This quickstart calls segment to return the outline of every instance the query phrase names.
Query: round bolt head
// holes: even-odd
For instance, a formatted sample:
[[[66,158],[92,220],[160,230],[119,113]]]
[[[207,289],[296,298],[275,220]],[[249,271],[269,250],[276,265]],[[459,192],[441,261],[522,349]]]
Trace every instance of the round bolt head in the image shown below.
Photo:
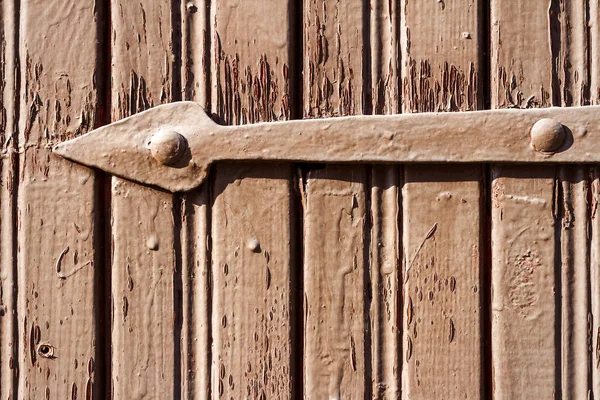
[[[171,130],[161,130],[153,135],[150,142],[149,147],[152,155],[156,160],[165,165],[172,165],[177,163],[185,153],[187,149],[187,144],[185,138],[180,134]]]
[[[559,148],[563,143],[565,139],[565,131],[563,125],[554,119],[550,118],[543,118],[535,123],[531,130],[531,144],[535,151],[542,152],[552,152]]]

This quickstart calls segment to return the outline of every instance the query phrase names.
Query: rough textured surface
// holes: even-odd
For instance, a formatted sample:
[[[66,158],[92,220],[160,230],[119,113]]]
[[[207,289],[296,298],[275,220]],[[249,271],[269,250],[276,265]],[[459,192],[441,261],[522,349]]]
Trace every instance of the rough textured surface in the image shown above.
[[[483,36],[486,28],[483,24],[483,0],[458,1],[454,0],[446,1],[413,0],[402,2],[401,22],[402,86],[403,112],[459,111],[474,110],[483,108],[483,79],[480,78],[484,55],[482,49]]]
[[[482,199],[485,195],[483,181],[483,167],[475,165],[437,167],[406,165],[404,171],[403,198],[403,300],[402,395],[411,399],[449,398],[485,398],[488,394],[487,366],[484,361],[486,333],[485,304],[487,294],[482,263],[485,258]],[[483,51],[485,26],[482,17],[484,5],[482,1],[407,1],[402,4],[401,35],[403,113],[431,111],[469,111],[483,108],[485,97],[483,91]],[[457,144],[471,141],[451,139],[453,128],[460,124],[447,121],[440,135],[451,152],[458,151]],[[464,153],[470,155],[499,148],[498,138],[488,143],[477,141],[476,148]],[[505,143],[499,146],[512,154],[525,143],[516,144],[527,135],[527,126],[513,145]],[[464,131],[482,127],[488,122],[484,116],[479,124],[473,120]],[[504,117],[499,125],[488,131],[499,132],[511,118]],[[440,118],[463,118],[469,114],[442,114]],[[482,139],[487,129],[473,136]],[[438,156],[444,151],[439,149],[432,153]],[[518,129],[504,132],[516,133]]]
[[[103,372],[104,365],[97,352],[101,341],[97,331],[102,315],[94,288],[103,265],[98,265],[100,249],[97,240],[96,178],[92,171],[53,156],[49,148],[58,142],[81,135],[103,121],[97,111],[102,98],[97,82],[106,79],[99,66],[103,64],[98,47],[101,42],[99,20],[103,18],[94,1],[73,2],[32,0],[19,2],[19,74],[20,80],[18,141],[19,147],[18,242],[17,246],[19,297],[18,304],[19,362],[19,397],[57,399],[102,396],[106,382],[96,381]],[[76,52],[71,45],[72,41],[77,43]]]
[[[589,326],[597,317],[590,313],[588,268],[588,216],[586,172],[585,168],[561,167],[556,169],[530,168],[519,171],[493,167],[492,173],[494,177],[493,188],[512,197],[498,203],[505,212],[493,213],[492,223],[493,255],[492,347],[494,379],[494,395],[499,398],[561,396],[565,398],[586,398],[591,395],[590,334]],[[589,104],[590,62],[588,21],[595,21],[598,17],[589,15],[591,2],[580,0],[565,2],[515,2],[496,0],[491,2],[492,41],[491,50],[492,106],[498,108],[533,108],[555,106],[577,106]],[[506,299],[512,292],[515,299],[510,307]],[[525,314],[525,318],[518,318],[518,313]]]
[[[362,397],[368,394],[366,371],[370,370],[370,359],[365,359],[366,347],[370,347],[369,331],[365,329],[367,312],[365,302],[365,279],[368,245],[366,210],[366,172],[364,167],[356,166],[351,167],[331,166],[321,170],[311,171],[306,177],[303,197],[305,246],[304,250],[305,328],[305,396],[312,399]],[[322,210],[328,210],[326,217],[322,214]]]
[[[5,1],[0,6],[0,141],[1,145],[0,172],[0,231],[0,398],[16,398],[18,371],[18,345],[16,305],[17,299],[17,262],[15,254],[16,244],[16,239],[17,159],[16,151],[17,142],[18,105],[19,101],[16,82],[18,59],[18,46],[16,42],[16,23],[17,11],[13,1]]]
[[[114,398],[177,398],[181,390],[182,377],[181,366],[181,288],[180,249],[177,245],[180,222],[174,218],[173,195],[116,178],[112,178],[112,292],[113,298],[112,361],[112,376],[113,394]],[[153,106],[172,101],[177,89],[179,72],[176,67],[179,56],[173,43],[172,1],[151,1],[133,2],[114,0],[111,4],[112,30],[112,66],[111,117],[115,120],[143,111]]]
[[[211,221],[213,250],[211,271],[213,286],[211,316],[212,349],[211,394],[212,398],[291,398],[294,392],[301,393],[302,380],[299,375],[301,334],[296,324],[300,314],[301,295],[292,285],[299,274],[296,247],[293,168],[289,165],[231,164],[216,167],[211,195],[213,204]],[[291,104],[292,49],[299,44],[291,37],[291,21],[289,17],[294,2],[286,0],[247,0],[242,2],[233,0],[211,1],[212,73],[211,79],[212,95],[210,101],[215,119],[225,124],[240,124],[289,119],[295,105]],[[243,133],[232,131],[232,143],[243,137]],[[226,150],[230,145],[223,143],[220,147]]]

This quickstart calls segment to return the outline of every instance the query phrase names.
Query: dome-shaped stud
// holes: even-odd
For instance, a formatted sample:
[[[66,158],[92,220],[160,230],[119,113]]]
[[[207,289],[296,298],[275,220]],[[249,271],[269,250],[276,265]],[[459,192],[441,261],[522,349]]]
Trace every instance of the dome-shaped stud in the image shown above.
[[[565,130],[562,124],[556,120],[551,118],[543,118],[535,123],[531,130],[531,142],[533,149],[539,152],[552,152],[559,148],[563,143],[565,139]]]
[[[185,153],[187,149],[187,142],[183,136],[177,132],[170,130],[161,130],[153,135],[149,144],[149,147],[152,155],[156,160],[165,165],[172,165],[177,163]]]

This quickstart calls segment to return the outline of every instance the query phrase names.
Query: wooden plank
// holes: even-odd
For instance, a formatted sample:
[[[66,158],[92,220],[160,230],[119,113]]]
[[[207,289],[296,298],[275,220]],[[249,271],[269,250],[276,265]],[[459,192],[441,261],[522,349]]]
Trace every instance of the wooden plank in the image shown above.
[[[148,396],[166,399],[177,397],[179,381],[176,349],[179,345],[175,324],[177,317],[175,306],[176,298],[176,264],[174,246],[175,234],[172,195],[123,180],[113,179],[112,186],[113,210],[112,214],[114,247],[113,254],[112,293],[113,297],[112,364],[113,397],[118,398],[141,398]]]
[[[370,94],[364,90],[363,70],[365,66],[362,56],[366,46],[363,40],[366,26],[365,13],[366,3],[359,0],[340,2],[332,0],[304,0],[304,117],[312,118],[364,114],[364,105]]]
[[[363,167],[329,166],[322,170],[308,171],[303,178],[306,188],[303,199],[304,209],[304,264],[305,310],[304,343],[305,361],[304,368],[305,398],[318,398],[372,397],[371,363],[383,361],[376,357],[371,357],[371,331],[363,328],[369,324],[370,305],[366,303],[364,291],[368,286],[367,260],[364,253],[369,251],[366,197],[367,170]],[[304,0],[304,81],[303,101],[305,118],[328,117],[362,114],[369,111],[373,91],[364,75],[370,71],[363,55],[369,48],[369,5],[359,0],[340,2],[332,0]],[[381,12],[373,17],[374,24],[383,24]],[[374,78],[380,84],[384,76],[381,70]],[[383,53],[384,46],[373,51]],[[379,109],[386,109],[385,104],[378,104]],[[380,338],[384,328],[375,334]],[[375,384],[389,384],[381,381]]]
[[[480,200],[483,193],[483,175],[481,167],[472,165],[439,167],[407,166],[404,171],[403,208],[404,289],[402,394],[407,398],[484,398],[488,396],[489,384],[485,376],[488,371],[483,363],[486,315],[482,312],[487,294],[484,275],[481,265],[484,255],[481,245],[483,218],[483,208]],[[412,1],[403,3],[401,10],[402,91],[404,112],[447,111],[464,111],[481,109],[484,104],[483,81],[483,14],[483,1],[459,2]]]
[[[234,164],[219,166],[215,183],[212,225],[213,299],[212,328],[213,335],[212,392],[213,397],[290,398],[292,394],[292,380],[292,344],[291,317],[300,310],[291,310],[291,273],[294,266],[292,243],[293,225],[293,214],[291,194],[290,166],[283,165],[278,168],[253,166],[247,167]]]
[[[370,315],[371,341],[370,345],[372,393],[372,398],[400,398],[401,351],[401,324],[400,257],[400,235],[399,231],[400,209],[400,175],[397,166],[373,166],[371,170],[370,184],[371,218],[372,222],[370,234],[370,272],[371,294]],[[400,107],[399,84],[399,5],[395,2],[376,0],[370,3],[370,40],[369,45],[371,60],[370,82],[371,88],[370,106],[372,114],[394,114],[399,112]]]
[[[516,240],[520,225],[510,226],[510,220],[501,219],[497,213],[492,224],[499,241],[494,242],[493,261],[494,277],[492,283],[494,298],[492,335],[494,339],[492,347],[495,393],[499,398],[519,396],[549,396],[560,391],[563,398],[586,398],[590,387],[590,359],[587,330],[589,307],[589,298],[580,293],[587,285],[587,241],[583,232],[587,214],[585,201],[581,199],[584,184],[575,182],[573,177],[585,175],[585,170],[561,168],[553,176],[550,169],[530,169],[541,174],[538,182],[533,171],[524,184],[514,185],[511,194],[515,199],[540,198],[538,191],[556,179],[554,197],[544,190],[541,198],[558,201],[552,218],[548,217],[548,209],[527,201],[519,205],[536,231],[529,230]],[[515,4],[505,0],[496,0],[491,3],[492,48],[492,105],[497,108],[512,107],[530,108],[535,107],[583,105],[589,103],[588,76],[587,2],[580,0],[565,4],[536,2]],[[532,262],[556,273],[544,275],[535,274],[521,285],[533,293],[525,306],[508,306],[506,296],[515,291],[510,276],[518,276],[524,266],[506,257],[505,250],[516,242],[529,246],[530,254],[543,253]],[[501,186],[504,179],[513,180],[514,170],[507,177],[500,168],[492,172]],[[542,230],[555,233],[543,243],[534,241]],[[517,308],[523,308],[536,318],[514,318],[520,313]],[[530,356],[537,354],[536,365],[532,369]],[[575,224],[570,218],[576,215],[584,219]],[[547,253],[548,249],[541,246],[557,249],[554,254]],[[525,331],[530,336],[523,339]]]
[[[588,395],[591,383],[590,320],[590,274],[588,235],[589,226],[588,209],[588,168],[573,166],[564,166],[559,168],[559,178],[561,186],[559,204],[561,228],[560,240],[561,252],[561,317],[562,395],[563,399],[578,398],[583,395]]]
[[[400,244],[399,223],[401,211],[400,202],[400,180],[398,168],[373,165],[371,172],[371,247],[370,252],[371,300],[370,315],[372,338],[371,346],[372,368],[373,398],[399,398],[400,394],[401,354],[400,355],[401,318],[400,263]]]
[[[556,244],[554,227],[557,222],[555,208],[555,167],[540,167],[524,169],[517,167],[495,167],[493,174],[492,203],[492,350],[494,373],[494,396],[501,399],[519,397],[534,393],[543,398],[551,398],[561,383],[557,382],[556,365],[560,360],[555,347],[560,341],[557,320],[557,300],[555,296],[556,269]]]
[[[17,281],[17,261],[15,256],[16,246],[16,220],[17,178],[16,174],[18,163],[15,146],[17,142],[17,113],[19,101],[16,77],[18,57],[18,45],[16,41],[16,24],[17,10],[13,1],[0,3],[0,139],[2,154],[0,161],[0,320],[0,398],[17,398],[16,392],[18,375],[17,332]]]
[[[591,361],[592,383],[592,394],[595,396],[600,393],[600,294],[600,220],[598,212],[598,207],[600,203],[600,170],[595,166],[590,173],[591,186],[590,223],[590,281],[591,333]]]
[[[296,325],[301,318],[301,294],[293,291],[292,274],[298,275],[296,263],[292,177],[293,171],[289,165],[259,165],[225,164],[217,166],[214,174],[212,224],[212,262],[213,292],[212,317],[212,371],[211,396],[231,398],[290,398],[295,393],[301,393],[302,380],[298,373],[301,357],[298,351],[301,341]],[[210,103],[213,113],[222,124],[236,124],[289,119],[292,113],[293,82],[299,71],[293,63],[293,49],[299,44],[294,42],[289,17],[294,9],[293,1],[257,0],[240,2],[232,0],[211,1],[212,70]]]
[[[403,395],[411,398],[484,398],[486,391],[484,377],[485,369],[481,362],[483,345],[481,293],[484,289],[482,279],[482,232],[483,217],[481,200],[482,172],[479,166],[449,166],[441,170],[436,166],[406,167],[403,192],[404,304]]]
[[[417,0],[404,3],[401,10],[401,20],[402,86],[403,112],[460,111],[483,109],[483,82],[481,70],[484,56],[482,46],[485,41],[483,21],[482,17],[484,5],[482,0],[473,0],[466,2]]]
[[[104,397],[106,384],[101,378],[105,365],[98,350],[102,339],[99,335],[99,324],[104,306],[99,300],[97,282],[102,270],[98,234],[96,193],[97,179],[92,171],[53,156],[50,150],[53,144],[84,134],[102,122],[100,110],[103,95],[97,82],[103,82],[102,65],[101,13],[95,1],[72,2],[58,0],[49,2],[21,1],[19,13],[20,100],[19,139],[20,157],[18,214],[18,259],[19,289],[18,310],[19,334],[22,340],[19,344],[19,397],[42,398]]]
[[[113,319],[112,340],[112,372],[113,394],[115,398],[132,398],[148,396],[167,399],[179,397],[182,390],[181,351],[181,273],[176,255],[181,251],[178,245],[179,216],[173,210],[173,195],[112,177],[112,217],[113,247],[112,270]],[[169,1],[144,1],[133,3],[125,1],[113,0],[111,4],[112,40],[112,119],[117,120],[159,104],[171,101],[179,94],[178,81],[179,71],[176,67],[180,56],[172,39],[173,22],[180,11]]]
[[[366,212],[366,172],[363,166],[328,166],[324,169],[311,171],[306,177],[304,200],[304,242],[305,334],[305,397],[310,398],[331,398],[370,397],[366,380],[370,380],[367,375],[369,359],[365,358],[369,332],[365,332],[365,283],[368,243]]]
[[[210,210],[209,183],[181,197],[181,233],[180,238],[182,263],[182,330],[181,334],[182,346],[182,397],[190,399],[209,399],[211,380],[211,327],[210,323],[211,303],[211,278],[209,261],[210,229]],[[198,6],[191,2],[182,2],[182,67],[181,71],[183,99],[198,102],[206,111],[210,109],[210,37],[209,20],[210,8]]]

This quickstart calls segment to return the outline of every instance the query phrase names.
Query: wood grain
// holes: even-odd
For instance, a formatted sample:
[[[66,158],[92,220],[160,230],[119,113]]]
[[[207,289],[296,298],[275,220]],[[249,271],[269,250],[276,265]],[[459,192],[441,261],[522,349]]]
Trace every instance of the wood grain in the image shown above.
[[[368,375],[373,361],[371,354],[371,331],[363,328],[370,325],[370,304],[366,304],[364,292],[368,284],[366,252],[370,251],[369,229],[365,226],[369,210],[367,206],[367,169],[363,166],[337,166],[331,165],[322,170],[310,170],[303,175],[304,195],[304,283],[305,299],[304,378],[306,398],[322,398],[371,397],[372,385]],[[304,0],[304,26],[303,105],[305,118],[346,116],[369,112],[372,90],[365,76],[369,73],[364,54],[369,51],[369,16],[367,3],[357,0],[342,2],[331,0]]]
[[[19,397],[34,398],[102,397],[105,383],[96,381],[104,366],[96,351],[100,338],[97,331],[101,310],[95,294],[96,278],[100,270],[96,214],[96,177],[92,171],[53,156],[50,150],[53,144],[81,135],[97,126],[101,121],[99,107],[102,97],[97,83],[104,80],[100,67],[104,63],[99,48],[102,44],[99,21],[103,18],[94,1],[71,2],[58,0],[49,2],[21,1],[19,12],[19,74],[20,78],[19,149],[18,242],[17,246],[19,295],[18,306],[19,335],[22,339],[19,345]]]
[[[0,343],[0,398],[16,398],[17,394],[18,363],[17,306],[17,261],[15,253],[16,247],[16,228],[17,172],[18,164],[16,151],[17,139],[17,114],[19,103],[18,91],[16,78],[18,61],[18,45],[16,41],[16,24],[17,10],[13,1],[0,3],[0,139],[2,155],[0,162],[0,180],[2,184],[0,188]]]
[[[292,278],[296,267],[293,195],[293,170],[289,165],[257,164],[222,164],[214,170],[212,225],[212,276],[213,280],[212,305],[212,364],[211,397],[290,398],[294,392],[301,393],[302,382],[298,372],[301,355],[295,354],[301,335],[292,331],[292,326],[300,317],[300,293],[293,293]],[[290,18],[293,1],[247,1],[220,0],[211,2],[212,71],[210,104],[213,114],[220,123],[237,124],[290,119],[292,112],[292,83],[295,72],[292,60],[292,49],[299,44],[293,42]]]
[[[485,251],[482,247],[483,233],[483,167],[476,165],[433,167],[407,165],[404,169],[403,210],[403,272],[404,288],[402,393],[407,398],[486,398],[489,391],[483,354],[485,339],[485,316],[482,304],[486,295],[483,263]],[[402,91],[404,112],[447,111],[464,111],[481,109],[484,105],[483,85],[481,76],[485,76],[483,59],[484,29],[482,16],[484,5],[482,1],[460,2],[411,1],[403,3],[401,10]]]
[[[401,20],[402,88],[403,112],[464,111],[482,109],[484,99],[482,72],[484,55],[482,46],[485,41],[483,21],[483,11],[484,5],[482,0],[472,0],[467,2],[414,0],[404,2],[401,8]]]
[[[400,398],[401,352],[401,322],[400,255],[400,237],[399,224],[401,216],[400,195],[401,197],[400,172],[398,166],[372,166],[370,174],[370,212],[371,217],[370,238],[370,316],[371,342],[367,348],[371,356],[371,366],[372,398]],[[398,3],[382,0],[371,1],[369,20],[370,27],[368,47],[370,51],[370,98],[367,99],[371,114],[397,114],[400,109],[399,76],[400,72],[399,53],[399,29],[400,11]]]
[[[512,398],[516,396],[550,396],[560,392],[563,398],[586,398],[590,389],[590,364],[588,320],[590,298],[583,293],[588,286],[587,241],[584,232],[587,221],[587,204],[583,198],[586,184],[580,181],[587,172],[576,167],[546,168],[528,168],[528,175],[499,167],[493,169],[494,187],[502,187],[506,181],[510,182],[510,200],[500,204],[504,213],[496,213],[492,220],[493,254],[493,307],[492,346],[495,395],[499,398]],[[522,108],[547,107],[552,105],[573,106],[589,104],[587,2],[580,0],[563,4],[538,2],[515,4],[509,1],[495,0],[491,4],[492,48],[492,105],[497,108],[516,107]],[[512,202],[511,215],[524,215],[527,219],[513,225],[512,217],[506,218],[504,206]],[[528,293],[520,300],[515,300],[517,293]],[[516,317],[526,311],[524,319]],[[518,232],[528,226],[523,235]],[[516,253],[509,253],[512,245]],[[530,361],[536,356],[535,366]],[[516,277],[522,281],[517,286]]]
[[[406,167],[403,191],[404,303],[403,394],[409,398],[482,398],[486,396],[483,374],[485,370],[482,364],[482,312],[480,292],[484,290],[482,279],[482,262],[483,258],[482,239],[482,172],[480,166],[463,166],[447,167],[442,170],[435,166]]]
[[[179,211],[181,219],[181,230],[180,234],[182,275],[182,316],[181,321],[182,359],[181,363],[182,375],[182,398],[205,400],[210,398],[211,374],[211,299],[210,246],[210,184],[206,183],[196,190],[181,196],[181,202]],[[197,7],[193,2],[181,2],[181,16],[182,64],[181,68],[183,100],[195,101],[203,106],[205,110],[210,110],[210,86],[211,82],[210,57],[211,52],[209,23],[210,17],[210,7]]]
[[[365,347],[370,346],[369,331],[365,331],[365,287],[365,280],[368,245],[368,235],[366,215],[366,172],[363,166],[328,166],[324,169],[309,172],[305,179],[304,207],[304,257],[305,321],[305,397],[310,398],[331,398],[370,397],[366,384],[369,359],[365,359]]]
[[[112,341],[112,372],[113,394],[116,398],[142,398],[148,396],[159,398],[178,398],[182,390],[181,339],[181,275],[178,243],[180,222],[173,209],[173,195],[116,178],[112,178],[112,213],[111,217],[113,240],[112,271],[113,318]],[[115,0],[111,2],[112,42],[112,101],[111,118],[116,120],[172,100],[180,93],[177,64],[180,56],[172,40],[174,15],[179,12],[170,1],[145,1],[133,3],[125,1]]]

